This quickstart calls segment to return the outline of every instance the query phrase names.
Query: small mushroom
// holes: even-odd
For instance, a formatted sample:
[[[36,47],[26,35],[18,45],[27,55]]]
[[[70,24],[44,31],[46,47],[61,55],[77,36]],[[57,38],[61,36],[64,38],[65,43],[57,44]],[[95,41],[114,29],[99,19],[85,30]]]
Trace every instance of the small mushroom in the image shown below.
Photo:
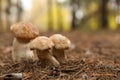
[[[41,36],[36,38],[30,42],[30,49],[32,50],[36,50],[36,52],[40,62],[41,62],[42,66],[48,65],[52,65],[58,67],[59,66],[59,62],[55,59],[55,56],[54,58],[51,52],[52,48],[54,44],[53,43],[49,38],[44,36]]]
[[[33,51],[30,50],[29,46],[29,42],[36,37],[39,36],[39,30],[32,24],[28,22],[20,22],[15,24],[14,24],[10,27],[10,31],[11,31],[15,38],[14,37],[13,44],[12,55],[13,61],[15,61],[19,62],[25,60],[25,61],[28,60],[26,61],[31,60],[29,61],[34,60],[38,58],[35,58],[35,56],[33,52]]]
[[[66,37],[60,34],[55,34],[53,35],[49,38],[53,41],[54,45],[53,52],[53,56],[61,63],[65,63],[67,60],[67,58],[65,54],[65,50],[69,49],[71,45],[71,41]]]

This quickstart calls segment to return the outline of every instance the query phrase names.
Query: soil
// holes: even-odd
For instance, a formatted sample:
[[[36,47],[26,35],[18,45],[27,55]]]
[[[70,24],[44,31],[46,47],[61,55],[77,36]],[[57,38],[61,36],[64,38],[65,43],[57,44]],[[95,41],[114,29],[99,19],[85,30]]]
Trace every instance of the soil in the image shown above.
[[[32,63],[13,63],[11,55],[11,48],[13,37],[8,31],[8,33],[0,34],[0,76],[11,73],[22,73],[23,75],[23,76],[22,80],[120,80],[120,33],[118,32],[91,32],[93,33],[87,32],[88,33],[77,31],[71,31],[73,32],[60,33],[66,36],[71,40],[72,44],[71,48],[65,52],[68,58],[68,62],[67,62],[63,64],[62,63],[60,67],[44,67],[46,68],[41,67],[41,64],[36,63],[38,62]],[[43,34],[48,36],[52,34],[53,33],[48,34],[47,32],[46,34]]]

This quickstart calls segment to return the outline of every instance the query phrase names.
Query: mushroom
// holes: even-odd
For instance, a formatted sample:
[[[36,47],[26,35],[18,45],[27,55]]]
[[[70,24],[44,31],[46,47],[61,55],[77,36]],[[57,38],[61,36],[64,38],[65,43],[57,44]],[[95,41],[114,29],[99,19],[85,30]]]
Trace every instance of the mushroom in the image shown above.
[[[34,54],[33,51],[31,51],[29,47],[29,43],[30,41],[38,36],[39,36],[39,31],[32,23],[26,22],[21,22],[14,24],[10,27],[10,31],[11,31],[15,38],[14,37],[13,44],[12,55],[13,61],[18,61],[16,62],[25,61],[31,60],[29,61],[33,60],[32,61],[37,59]]]
[[[61,63],[65,63],[67,60],[67,58],[65,54],[65,50],[69,49],[71,45],[71,41],[66,37],[60,34],[55,34],[51,36],[50,37],[50,38],[53,42],[54,43],[53,52],[53,56]]]
[[[52,48],[54,45],[52,41],[47,37],[43,36],[40,36],[36,38],[30,42],[30,49],[32,50],[36,50],[36,53],[38,57],[40,62],[41,62],[42,66],[48,65],[52,65],[58,67],[59,65],[59,63],[52,54],[51,52]]]

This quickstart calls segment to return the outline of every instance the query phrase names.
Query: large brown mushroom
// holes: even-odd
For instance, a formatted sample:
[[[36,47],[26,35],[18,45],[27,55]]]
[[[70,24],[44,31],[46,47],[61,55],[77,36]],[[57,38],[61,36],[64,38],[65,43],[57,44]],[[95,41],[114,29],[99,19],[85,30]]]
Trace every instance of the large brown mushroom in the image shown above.
[[[27,61],[25,60],[29,61],[28,60],[32,61],[30,60],[35,60],[36,59],[34,54],[32,53],[34,52],[29,49],[29,43],[30,41],[38,36],[39,36],[39,31],[36,26],[35,27],[32,23],[26,22],[18,22],[20,23],[13,24],[10,28],[10,30],[14,36],[15,37],[13,41],[13,42],[12,57],[14,61],[18,61],[18,62],[23,60]]]
[[[71,45],[71,41],[66,37],[60,34],[55,34],[51,36],[50,37],[50,38],[53,42],[54,43],[53,52],[53,56],[61,63],[65,63],[67,60],[66,53],[65,55],[65,50],[69,49]]]
[[[41,62],[42,66],[51,65],[58,67],[59,66],[59,62],[54,58],[51,52],[52,48],[54,45],[52,41],[47,37],[43,36],[41,36],[36,38],[30,42],[30,46],[31,50],[36,50],[36,52],[40,62]]]

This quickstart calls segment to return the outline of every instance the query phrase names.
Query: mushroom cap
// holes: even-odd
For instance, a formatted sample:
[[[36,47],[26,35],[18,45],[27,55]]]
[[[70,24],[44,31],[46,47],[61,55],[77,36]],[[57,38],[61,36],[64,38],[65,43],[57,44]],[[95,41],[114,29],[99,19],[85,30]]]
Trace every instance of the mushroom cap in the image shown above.
[[[35,39],[30,42],[30,48],[33,49],[44,50],[51,49],[53,46],[54,45],[52,41],[47,37],[43,36],[38,36],[40,37],[36,37]]]
[[[60,34],[55,34],[50,37],[50,38],[53,42],[54,43],[54,47],[57,49],[66,49],[70,48],[71,44],[70,40],[66,37]]]
[[[11,31],[15,37],[22,39],[33,39],[39,35],[39,31],[36,26],[35,27],[32,23],[26,22],[18,22],[20,23],[13,24],[10,28]]]

